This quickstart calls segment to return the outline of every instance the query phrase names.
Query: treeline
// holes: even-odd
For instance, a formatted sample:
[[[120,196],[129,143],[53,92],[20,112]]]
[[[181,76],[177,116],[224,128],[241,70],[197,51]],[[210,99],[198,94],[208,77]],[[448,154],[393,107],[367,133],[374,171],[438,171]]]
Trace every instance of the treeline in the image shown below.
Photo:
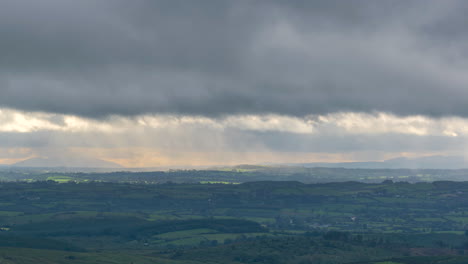
[[[51,169],[15,168],[0,170],[0,181],[42,181],[53,180],[54,177],[65,177],[77,182],[88,181],[126,182],[135,183],[159,184],[168,182],[183,183],[212,182],[232,182],[236,183],[254,181],[299,181],[305,183],[318,183],[352,181],[357,181],[369,183],[378,183],[384,180],[415,182],[427,182],[441,180],[463,181],[467,180],[468,170],[447,170],[425,169],[421,170],[403,169],[361,169],[327,168],[281,167],[255,166],[248,166],[244,168],[194,170],[181,170],[138,172],[125,171],[113,172],[71,172],[67,171],[47,172]]]
[[[55,239],[41,238],[29,236],[16,236],[9,234],[7,235],[0,235],[0,247],[21,248],[28,248],[43,249],[54,250],[69,251],[73,251],[84,252],[84,249],[63,241],[53,240]]]
[[[10,233],[20,235],[24,235],[40,237],[81,236],[119,236],[128,240],[143,239],[163,233],[195,229],[211,229],[223,233],[256,233],[267,232],[269,231],[257,223],[252,221],[237,219],[205,219],[187,220],[165,221],[147,221],[139,218],[131,217],[106,217],[102,218],[74,218],[66,220],[56,220],[25,224],[12,227]]]

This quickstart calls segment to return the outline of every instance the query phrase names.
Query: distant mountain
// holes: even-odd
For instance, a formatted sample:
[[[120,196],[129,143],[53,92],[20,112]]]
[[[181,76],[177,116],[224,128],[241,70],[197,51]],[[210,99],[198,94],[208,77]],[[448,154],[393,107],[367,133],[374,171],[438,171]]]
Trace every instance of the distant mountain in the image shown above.
[[[53,168],[58,167],[81,168],[122,168],[122,166],[116,163],[111,162],[98,159],[91,158],[85,157],[80,157],[72,156],[74,157],[67,156],[62,157],[39,157],[28,159],[14,164],[11,166],[18,167],[30,167]]]
[[[394,168],[434,168],[451,169],[455,169],[468,168],[468,164],[464,157],[460,156],[426,156],[428,157],[410,158],[400,158],[392,159],[384,161],[384,164],[389,165]]]
[[[288,164],[289,165],[297,165],[307,167],[317,167],[340,168],[351,168],[374,169],[397,169],[401,168],[410,169],[464,169],[468,168],[468,163],[463,156],[425,156],[427,157],[410,158],[402,157],[381,161],[357,162],[329,163],[310,163]]]

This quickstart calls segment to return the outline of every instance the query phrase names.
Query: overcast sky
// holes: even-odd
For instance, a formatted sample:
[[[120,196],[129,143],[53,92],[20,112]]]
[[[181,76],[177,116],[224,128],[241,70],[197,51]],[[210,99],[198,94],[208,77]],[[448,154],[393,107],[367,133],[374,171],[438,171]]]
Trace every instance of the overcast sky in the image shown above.
[[[266,1],[220,0],[168,1],[148,0],[0,0],[0,164],[7,164],[36,156],[50,156],[71,153],[109,160],[131,167],[174,165],[202,165],[247,163],[381,160],[398,156],[465,155],[468,144],[468,2],[451,0],[381,0]]]

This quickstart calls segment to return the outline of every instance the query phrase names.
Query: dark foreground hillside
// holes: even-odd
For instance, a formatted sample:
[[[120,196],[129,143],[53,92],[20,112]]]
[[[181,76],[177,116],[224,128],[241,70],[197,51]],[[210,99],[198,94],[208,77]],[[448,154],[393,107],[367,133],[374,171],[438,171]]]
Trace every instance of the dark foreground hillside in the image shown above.
[[[300,264],[311,263],[336,264],[340,263],[383,264],[429,263],[440,264],[468,263],[468,187],[468,182],[396,183],[389,181],[378,184],[351,182],[316,184],[306,184],[292,181],[284,182],[261,181],[238,184],[140,184],[97,182],[77,183],[73,182],[38,181],[34,182],[0,182],[0,263],[235,263],[285,263]]]

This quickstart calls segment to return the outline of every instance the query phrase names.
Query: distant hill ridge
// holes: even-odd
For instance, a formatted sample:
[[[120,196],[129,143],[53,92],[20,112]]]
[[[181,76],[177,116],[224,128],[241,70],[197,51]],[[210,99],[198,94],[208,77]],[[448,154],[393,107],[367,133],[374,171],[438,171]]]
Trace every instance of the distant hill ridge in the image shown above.
[[[18,162],[11,166],[18,167],[34,167],[51,168],[58,167],[81,168],[122,168],[122,166],[116,163],[88,157],[64,156],[65,157],[37,157]]]
[[[357,162],[328,163],[304,163],[286,164],[289,165],[295,166],[314,167],[344,168],[380,169],[454,169],[464,169],[468,168],[468,164],[464,157],[460,156],[425,156],[427,157],[410,158],[402,157],[381,161]]]
[[[258,170],[267,169],[271,167],[287,165],[287,166],[316,167],[334,168],[379,169],[468,169],[468,164],[464,157],[460,156],[428,156],[424,157],[412,158],[400,157],[383,161],[353,162],[329,163],[320,162],[310,163],[270,163],[262,165],[252,165],[244,164],[236,166],[230,166],[227,168],[245,170]],[[61,157],[37,157],[18,162],[10,166],[17,167],[46,168],[56,168],[60,167],[65,168],[124,168],[120,165],[113,162],[87,157],[66,156]]]

